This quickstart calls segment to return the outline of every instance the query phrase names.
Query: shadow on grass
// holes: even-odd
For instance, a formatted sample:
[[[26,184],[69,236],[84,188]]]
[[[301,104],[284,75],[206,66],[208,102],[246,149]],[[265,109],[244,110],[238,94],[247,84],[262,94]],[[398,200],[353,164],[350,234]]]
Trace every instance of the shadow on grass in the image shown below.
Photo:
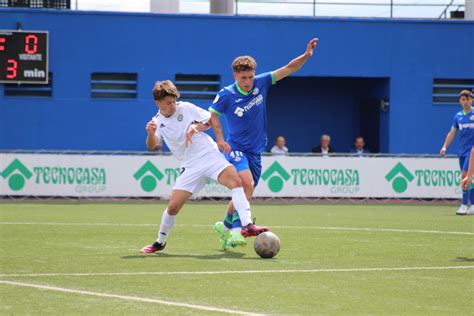
[[[474,262],[474,258],[462,257],[457,257],[457,259],[452,261],[456,262]]]
[[[231,259],[254,260],[262,260],[261,258],[255,257],[245,257],[245,253],[233,252],[228,252],[221,250],[220,253],[216,254],[209,255],[191,254],[165,253],[167,252],[161,253],[157,253],[153,255],[142,254],[140,255],[130,255],[120,257],[123,259],[158,259],[181,258],[188,258],[204,260],[214,260]]]

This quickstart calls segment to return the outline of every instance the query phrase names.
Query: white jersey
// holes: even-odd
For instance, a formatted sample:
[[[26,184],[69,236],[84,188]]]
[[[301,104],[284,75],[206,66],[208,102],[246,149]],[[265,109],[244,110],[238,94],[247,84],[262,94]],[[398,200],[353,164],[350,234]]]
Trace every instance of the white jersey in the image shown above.
[[[198,107],[191,103],[187,102],[177,102],[176,112],[171,117],[165,117],[158,112],[153,119],[157,125],[157,129],[155,135],[160,139],[165,141],[172,154],[185,166],[191,164],[193,161],[202,157],[210,152],[218,151],[217,145],[211,137],[205,133],[201,132],[193,135],[191,143],[186,146],[186,134],[191,124],[196,123],[208,123],[211,117],[211,113]]]

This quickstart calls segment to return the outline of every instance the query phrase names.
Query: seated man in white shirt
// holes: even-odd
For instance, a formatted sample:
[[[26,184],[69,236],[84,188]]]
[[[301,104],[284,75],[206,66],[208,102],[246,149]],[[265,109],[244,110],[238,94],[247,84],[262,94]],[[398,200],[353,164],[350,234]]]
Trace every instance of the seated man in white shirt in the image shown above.
[[[282,136],[278,136],[275,140],[275,146],[272,147],[271,151],[270,151],[272,155],[288,155],[288,148],[285,146],[286,144],[285,138]]]
[[[156,150],[164,140],[171,152],[180,162],[181,172],[174,185],[168,207],[164,210],[157,240],[153,244],[143,247],[139,252],[146,253],[153,253],[164,249],[168,235],[174,225],[176,216],[184,204],[192,195],[198,193],[204,186],[208,177],[231,189],[232,194],[232,200],[242,222],[241,232],[244,237],[255,236],[268,230],[266,227],[258,227],[251,222],[251,215],[250,206],[242,187],[242,183],[234,166],[230,164],[218,150],[217,145],[211,137],[203,132],[211,127],[210,121],[211,113],[187,102],[176,102],[180,95],[175,85],[170,80],[156,82],[152,92],[155,103],[159,109],[157,115],[145,126],[148,134],[146,141],[147,149]]]

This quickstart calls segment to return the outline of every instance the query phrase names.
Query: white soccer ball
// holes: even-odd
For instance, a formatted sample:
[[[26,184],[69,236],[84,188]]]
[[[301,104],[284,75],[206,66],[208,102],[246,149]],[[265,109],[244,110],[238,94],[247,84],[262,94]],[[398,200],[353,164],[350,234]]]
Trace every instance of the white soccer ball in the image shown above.
[[[255,239],[254,244],[254,248],[256,252],[260,257],[265,258],[271,258],[277,255],[280,249],[280,241],[279,237],[275,234],[271,232],[265,232],[258,235]]]

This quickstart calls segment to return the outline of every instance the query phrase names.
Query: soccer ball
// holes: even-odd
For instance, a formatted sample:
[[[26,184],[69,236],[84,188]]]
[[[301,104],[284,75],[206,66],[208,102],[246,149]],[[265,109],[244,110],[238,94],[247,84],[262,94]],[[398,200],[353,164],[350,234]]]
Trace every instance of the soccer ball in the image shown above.
[[[258,235],[255,239],[254,244],[254,248],[256,252],[260,257],[265,258],[271,258],[277,255],[280,249],[280,241],[279,237],[275,234],[271,232],[265,232]]]

